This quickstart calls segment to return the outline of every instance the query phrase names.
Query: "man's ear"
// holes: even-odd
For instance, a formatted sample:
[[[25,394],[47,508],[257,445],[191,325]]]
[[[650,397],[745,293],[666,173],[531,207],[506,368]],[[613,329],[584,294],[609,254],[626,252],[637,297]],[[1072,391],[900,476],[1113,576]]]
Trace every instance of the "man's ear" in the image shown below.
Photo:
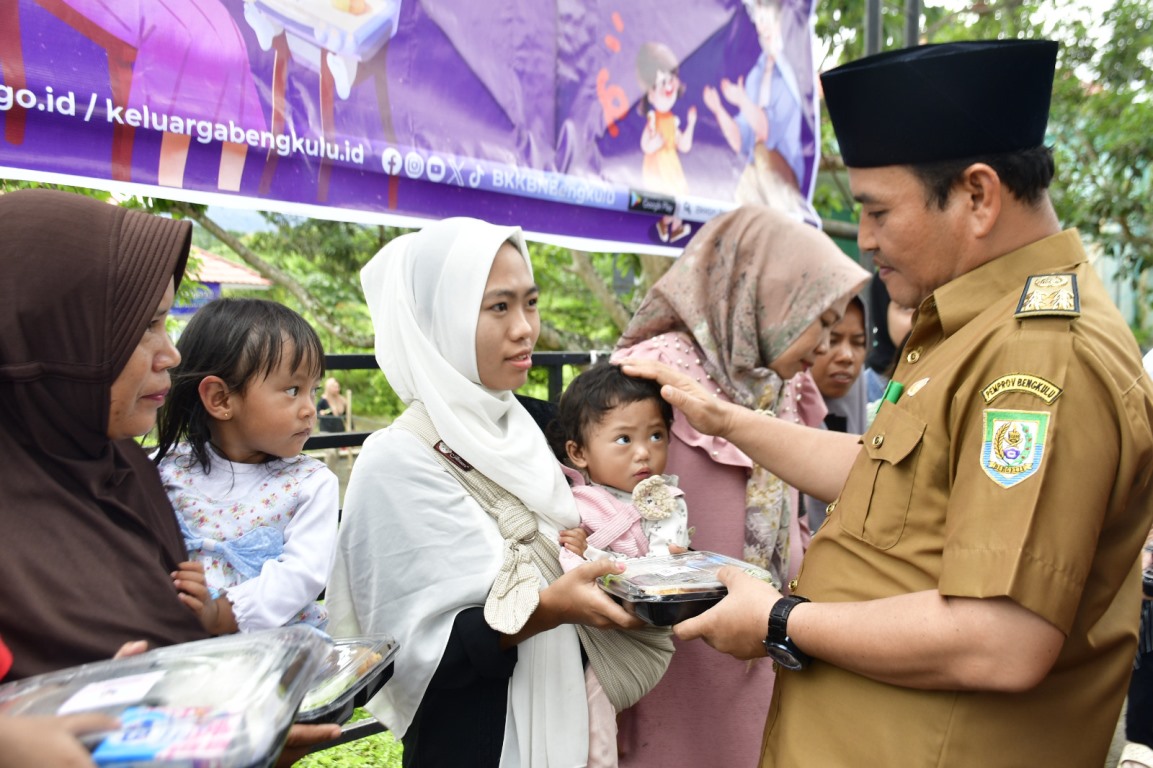
[[[201,401],[209,416],[217,420],[227,420],[232,418],[232,404],[230,398],[230,391],[227,385],[220,377],[212,375],[202,379],[198,386],[198,392]]]
[[[565,442],[565,449],[569,459],[573,466],[578,469],[587,469],[588,463],[583,446],[578,445],[576,441],[570,440]]]
[[[1007,193],[996,171],[986,163],[974,163],[963,171],[959,187],[965,197],[964,201],[970,218],[970,227],[975,237],[985,237],[990,233],[1000,216],[1003,202],[1002,196]]]

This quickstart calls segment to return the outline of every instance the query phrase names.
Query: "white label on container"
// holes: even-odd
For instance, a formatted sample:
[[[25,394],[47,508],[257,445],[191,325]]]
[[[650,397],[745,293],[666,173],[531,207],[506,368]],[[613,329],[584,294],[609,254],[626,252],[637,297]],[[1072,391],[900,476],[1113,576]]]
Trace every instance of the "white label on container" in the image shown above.
[[[164,671],[155,671],[87,684],[71,696],[58,710],[58,714],[67,714],[95,709],[139,703],[153,687],[158,682],[164,677]]]

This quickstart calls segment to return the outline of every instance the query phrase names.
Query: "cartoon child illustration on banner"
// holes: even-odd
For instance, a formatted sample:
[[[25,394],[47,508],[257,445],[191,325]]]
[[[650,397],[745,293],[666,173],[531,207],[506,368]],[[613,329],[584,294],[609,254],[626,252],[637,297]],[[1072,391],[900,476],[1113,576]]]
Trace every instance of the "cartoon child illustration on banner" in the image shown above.
[[[745,158],[747,165],[737,185],[734,199],[741,204],[766,204],[781,210],[803,213],[809,209],[801,190],[801,179],[805,177],[801,135],[802,115],[800,91],[794,72],[782,52],[781,19],[783,0],[742,0],[756,30],[762,53],[748,73],[734,83],[726,78],[721,80],[720,89],[710,86],[703,88],[703,102],[715,117],[726,141],[732,150]],[[721,97],[739,111],[735,118],[721,102]]]
[[[638,105],[638,112],[646,118],[646,126],[641,136],[641,148],[644,153],[642,176],[645,189],[675,196],[682,196],[688,193],[688,185],[678,153],[687,153],[691,150],[697,117],[696,107],[689,108],[684,129],[680,128],[680,119],[671,112],[685,88],[679,77],[679,66],[675,56],[666,45],[656,42],[645,42],[638,51],[636,66],[638,79],[645,93]],[[666,215],[657,222],[656,227],[661,242],[674,242],[688,236],[692,227],[676,216]]]

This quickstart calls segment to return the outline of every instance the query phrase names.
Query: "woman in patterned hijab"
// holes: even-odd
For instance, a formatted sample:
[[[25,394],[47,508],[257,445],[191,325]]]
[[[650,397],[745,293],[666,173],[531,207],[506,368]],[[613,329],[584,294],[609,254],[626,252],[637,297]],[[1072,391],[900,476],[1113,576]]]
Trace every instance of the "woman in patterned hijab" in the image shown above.
[[[827,345],[828,330],[869,275],[820,231],[767,207],[746,206],[713,219],[692,239],[675,265],[652,287],[620,340],[614,358],[653,358],[694,376],[724,399],[803,423],[818,424],[826,413],[819,394],[807,371],[818,348]],[[680,644],[663,681],[621,720],[622,766],[736,765],[757,753],[772,689],[772,670],[768,661],[750,667],[696,644]],[[724,440],[696,432],[682,416],[673,421],[667,472],[678,475],[688,507],[693,549],[715,551],[762,565],[785,587],[798,566],[801,548],[797,493]],[[660,740],[661,750],[638,753],[636,746]],[[707,741],[694,736],[703,731],[712,734]]]

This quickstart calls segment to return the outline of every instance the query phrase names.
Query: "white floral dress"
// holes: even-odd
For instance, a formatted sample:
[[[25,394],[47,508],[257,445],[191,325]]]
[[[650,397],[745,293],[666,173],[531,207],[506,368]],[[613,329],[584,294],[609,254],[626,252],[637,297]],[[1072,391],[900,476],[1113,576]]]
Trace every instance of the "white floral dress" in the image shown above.
[[[159,463],[161,477],[184,531],[190,559],[204,563],[207,584],[214,594],[225,593],[231,603],[240,631],[252,631],[303,622],[323,629],[327,622],[326,610],[315,601],[326,584],[334,556],[339,504],[339,481],[323,462],[306,456],[257,464],[239,464],[214,456],[209,473],[192,461],[187,446],[181,445]]]

